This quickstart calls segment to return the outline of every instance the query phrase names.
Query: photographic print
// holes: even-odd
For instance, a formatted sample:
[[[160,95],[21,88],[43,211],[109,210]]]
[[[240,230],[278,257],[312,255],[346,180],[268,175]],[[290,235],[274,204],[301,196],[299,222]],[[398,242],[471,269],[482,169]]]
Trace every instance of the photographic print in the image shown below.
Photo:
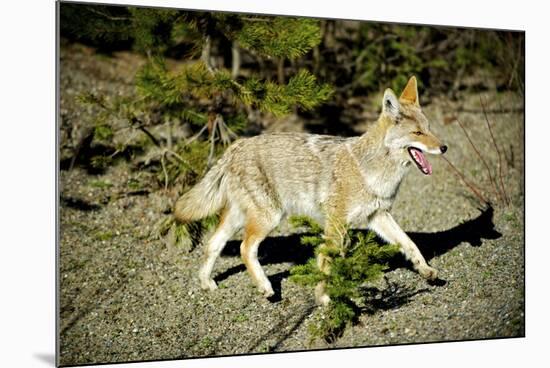
[[[524,115],[525,33],[518,30],[498,30],[260,14],[67,2],[58,2],[58,269],[57,361],[60,366],[164,360],[519,337],[525,337],[524,237]]]

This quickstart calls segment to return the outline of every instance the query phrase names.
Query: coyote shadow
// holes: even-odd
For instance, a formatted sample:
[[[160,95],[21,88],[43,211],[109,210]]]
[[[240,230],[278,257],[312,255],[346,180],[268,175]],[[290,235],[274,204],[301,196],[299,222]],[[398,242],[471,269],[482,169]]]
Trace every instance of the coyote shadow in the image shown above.
[[[447,230],[432,233],[414,232],[407,233],[416,244],[427,261],[447,252],[462,243],[468,243],[473,247],[481,246],[483,239],[498,239],[503,235],[495,229],[493,220],[494,210],[491,206],[479,210],[482,212],[476,217]],[[262,265],[290,262],[296,264],[305,264],[309,258],[314,257],[314,251],[312,247],[300,244],[300,239],[303,234],[293,234],[288,236],[268,237],[261,244],[258,256]],[[241,264],[230,268],[214,277],[215,281],[220,282],[235,274],[246,271],[245,265]],[[233,240],[227,243],[222,256],[240,256],[240,241]],[[281,279],[288,276],[288,272],[283,272],[269,277],[273,284],[275,293],[274,300],[280,300],[280,291]],[[412,268],[402,255],[396,255],[389,263],[389,271],[399,268]],[[441,280],[435,285],[443,285],[445,281]]]
[[[308,259],[314,256],[314,249],[309,246],[302,245],[300,241],[300,237],[307,234],[294,234],[287,236],[267,237],[260,246],[258,253],[258,259],[262,265],[290,262],[297,264],[302,264],[306,263]],[[233,240],[228,242],[221,254],[223,256],[240,257],[240,240]],[[246,271],[244,264],[240,264],[230,268],[214,277],[215,282],[222,281],[235,274]],[[280,287],[282,279],[288,276],[290,272],[286,271],[269,277],[275,292],[274,300],[276,300],[278,294],[280,297]]]
[[[494,210],[492,206],[488,206],[480,210],[480,214],[476,217],[447,230],[432,233],[416,232],[411,232],[407,233],[409,236],[418,247],[420,251],[427,261],[433,258],[446,253],[457,246],[462,243],[469,243],[472,247],[477,247],[481,246],[484,239],[494,240],[499,238],[503,235],[496,230],[493,220]],[[394,258],[390,264],[390,269],[402,267],[411,267],[402,255]]]
[[[417,295],[429,292],[429,288],[417,289],[405,286],[401,286],[394,282],[390,281],[385,277],[384,278],[387,287],[381,289],[374,287],[363,287],[359,289],[364,298],[369,301],[366,305],[361,308],[361,312],[372,315],[380,311],[384,311],[396,309],[408,303]]]

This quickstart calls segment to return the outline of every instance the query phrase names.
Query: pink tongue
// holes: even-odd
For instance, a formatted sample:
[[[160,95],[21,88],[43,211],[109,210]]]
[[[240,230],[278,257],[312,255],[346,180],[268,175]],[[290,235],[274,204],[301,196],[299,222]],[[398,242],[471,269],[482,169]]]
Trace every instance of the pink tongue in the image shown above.
[[[421,169],[422,172],[427,175],[431,175],[432,173],[432,167],[425,157],[422,151],[418,150],[419,149],[412,148],[412,151],[413,157],[418,164],[420,165]]]

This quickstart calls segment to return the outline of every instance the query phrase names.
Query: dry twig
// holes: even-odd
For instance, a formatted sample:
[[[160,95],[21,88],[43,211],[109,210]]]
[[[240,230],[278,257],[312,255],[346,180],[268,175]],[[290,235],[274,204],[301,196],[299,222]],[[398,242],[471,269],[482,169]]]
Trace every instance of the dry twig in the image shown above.
[[[463,182],[476,196],[479,200],[486,204],[490,204],[481,193],[479,189],[475,187],[475,185],[467,181],[463,174],[444,156],[441,157],[447,162],[447,163],[455,173]]]
[[[487,126],[491,136],[492,141],[496,151],[497,151],[498,161],[498,170],[499,174],[500,184],[505,201],[506,205],[510,204],[509,203],[509,200],[507,195],[503,181],[502,168],[502,161],[500,149],[499,149],[492,131],[491,127],[486,111],[482,96],[480,96],[480,100],[484,115]]]
[[[490,169],[489,166],[486,161],[482,156],[477,148],[472,141],[463,125],[462,124],[457,118],[456,120],[458,124],[461,128],[468,140],[470,144],[486,168],[491,182],[492,183],[495,196],[502,200],[502,196],[501,192],[497,190],[497,186]]]

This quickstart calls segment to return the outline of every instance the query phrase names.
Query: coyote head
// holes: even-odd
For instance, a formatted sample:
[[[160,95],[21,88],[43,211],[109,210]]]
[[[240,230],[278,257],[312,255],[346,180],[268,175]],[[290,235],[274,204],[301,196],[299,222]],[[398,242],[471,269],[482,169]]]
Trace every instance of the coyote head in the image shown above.
[[[420,107],[417,89],[417,82],[414,76],[409,79],[409,81],[398,99],[391,89],[386,89],[383,97],[382,118],[386,129],[383,143],[393,156],[406,165],[413,161],[423,174],[428,175],[432,174],[432,168],[425,156],[426,153],[433,154],[441,154],[446,152],[447,146],[442,144],[440,140],[429,130],[429,124],[428,120],[423,113]]]

